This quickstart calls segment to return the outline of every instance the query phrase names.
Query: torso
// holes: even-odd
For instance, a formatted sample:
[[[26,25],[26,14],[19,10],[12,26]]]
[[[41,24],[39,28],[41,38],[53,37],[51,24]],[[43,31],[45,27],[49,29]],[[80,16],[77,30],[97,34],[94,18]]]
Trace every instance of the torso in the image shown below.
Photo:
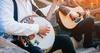
[[[18,21],[20,21],[24,18],[31,15],[35,14],[36,15],[32,10],[32,6],[31,5],[30,0],[28,0],[25,2],[26,1],[22,2],[24,1],[20,2],[19,0],[16,0],[18,8],[18,18],[19,16]],[[34,3],[34,2],[33,1],[33,3]]]

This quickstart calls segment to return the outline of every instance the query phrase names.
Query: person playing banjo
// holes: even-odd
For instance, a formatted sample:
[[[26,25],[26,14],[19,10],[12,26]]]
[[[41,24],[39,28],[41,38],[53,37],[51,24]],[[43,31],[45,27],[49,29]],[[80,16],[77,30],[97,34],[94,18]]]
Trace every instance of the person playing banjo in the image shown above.
[[[69,37],[65,36],[55,36],[55,35],[52,25],[45,19],[39,14],[36,12],[40,12],[40,13],[42,12],[37,9],[39,8],[36,8],[34,0],[4,0],[0,1],[1,6],[0,4],[0,35],[1,35],[0,37],[7,39],[8,41],[12,41],[13,40],[12,36],[15,35],[20,37],[20,35],[22,39],[25,39],[23,43],[24,43],[24,47],[20,47],[26,50],[31,53],[43,53],[43,50],[48,49],[49,46],[50,48],[51,47],[51,51],[47,53],[51,53],[59,49],[61,49],[63,53],[76,53],[73,46],[71,41]],[[53,0],[53,3],[56,4],[56,2],[59,0]],[[46,47],[45,46],[47,46],[47,44],[50,44],[48,47]],[[31,35],[32,39],[29,38]],[[54,40],[52,41],[53,40],[48,40],[50,39],[49,38]],[[31,46],[29,45],[26,44],[31,44]],[[32,15],[36,15],[35,17]],[[32,22],[29,21],[31,20]],[[45,44],[43,43],[46,43],[46,45]],[[52,45],[52,47],[50,46]]]

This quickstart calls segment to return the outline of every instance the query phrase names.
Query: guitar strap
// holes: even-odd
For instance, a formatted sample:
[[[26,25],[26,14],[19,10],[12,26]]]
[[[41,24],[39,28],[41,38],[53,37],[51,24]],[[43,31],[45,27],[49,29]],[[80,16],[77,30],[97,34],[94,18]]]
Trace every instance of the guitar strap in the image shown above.
[[[14,8],[14,14],[13,12],[14,15],[13,16],[15,21],[18,21],[18,11],[17,4],[15,0],[12,0],[14,5],[13,4]]]
[[[18,21],[18,10],[16,0],[12,0],[13,2],[13,8],[14,6],[13,10],[14,8],[13,16],[15,21]],[[18,36],[13,35],[13,39],[16,40],[17,40]]]
[[[33,5],[31,0],[30,1],[32,6],[32,10],[38,15],[45,18],[47,17],[34,5]],[[14,15],[13,16],[15,21],[18,21],[18,11],[17,4],[15,0],[12,0],[14,5]]]
[[[13,14],[14,20],[17,21],[18,21],[18,10],[16,0],[12,0],[13,2],[13,8],[14,6],[13,10],[14,8]],[[13,35],[12,34],[13,39],[12,43],[13,43],[21,47],[22,46],[24,46],[19,43],[21,43],[18,39],[19,36]]]

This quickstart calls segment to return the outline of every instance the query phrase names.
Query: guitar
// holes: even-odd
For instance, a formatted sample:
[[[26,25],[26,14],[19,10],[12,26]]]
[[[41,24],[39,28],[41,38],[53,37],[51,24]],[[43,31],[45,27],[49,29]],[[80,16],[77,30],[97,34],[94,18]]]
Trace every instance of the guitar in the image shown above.
[[[24,23],[30,23],[28,24],[32,23],[36,23],[40,25],[45,25],[49,27],[50,27],[50,31],[47,35],[42,38],[38,35],[40,34],[35,34],[35,37],[33,39],[29,40],[28,37],[22,37],[24,41],[25,41],[23,45],[27,47],[27,43],[31,44],[31,45],[40,47],[42,50],[45,50],[51,47],[52,47],[53,44],[55,39],[55,33],[53,28],[51,24],[45,19],[41,17],[36,17],[38,16],[34,17],[36,16],[30,16],[26,17],[19,22]]]
[[[59,24],[64,26],[64,27],[68,29],[72,29],[76,27],[78,23],[79,23],[83,20],[84,20],[83,16],[80,16],[73,19],[72,18],[70,15],[72,14],[70,13],[76,9],[74,8],[69,8],[69,10],[70,10],[68,14],[66,15],[62,12],[59,10],[58,9],[57,16],[59,21],[58,22]],[[100,8],[97,9],[91,10],[90,9],[90,13],[97,12],[98,9],[99,11]]]

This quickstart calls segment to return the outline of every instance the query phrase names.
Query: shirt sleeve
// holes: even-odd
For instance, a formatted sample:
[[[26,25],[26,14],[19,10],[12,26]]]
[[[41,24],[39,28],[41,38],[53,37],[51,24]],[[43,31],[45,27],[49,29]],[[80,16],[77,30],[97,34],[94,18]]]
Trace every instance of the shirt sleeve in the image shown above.
[[[37,33],[38,33],[39,29],[39,25],[37,24],[30,24],[24,23],[20,23],[14,20],[13,15],[14,8],[13,10],[14,7],[13,6],[12,0],[1,0],[0,3],[0,30],[2,27],[2,31],[1,29],[0,32],[3,31],[6,33],[14,35],[27,36],[34,33],[34,34]]]

